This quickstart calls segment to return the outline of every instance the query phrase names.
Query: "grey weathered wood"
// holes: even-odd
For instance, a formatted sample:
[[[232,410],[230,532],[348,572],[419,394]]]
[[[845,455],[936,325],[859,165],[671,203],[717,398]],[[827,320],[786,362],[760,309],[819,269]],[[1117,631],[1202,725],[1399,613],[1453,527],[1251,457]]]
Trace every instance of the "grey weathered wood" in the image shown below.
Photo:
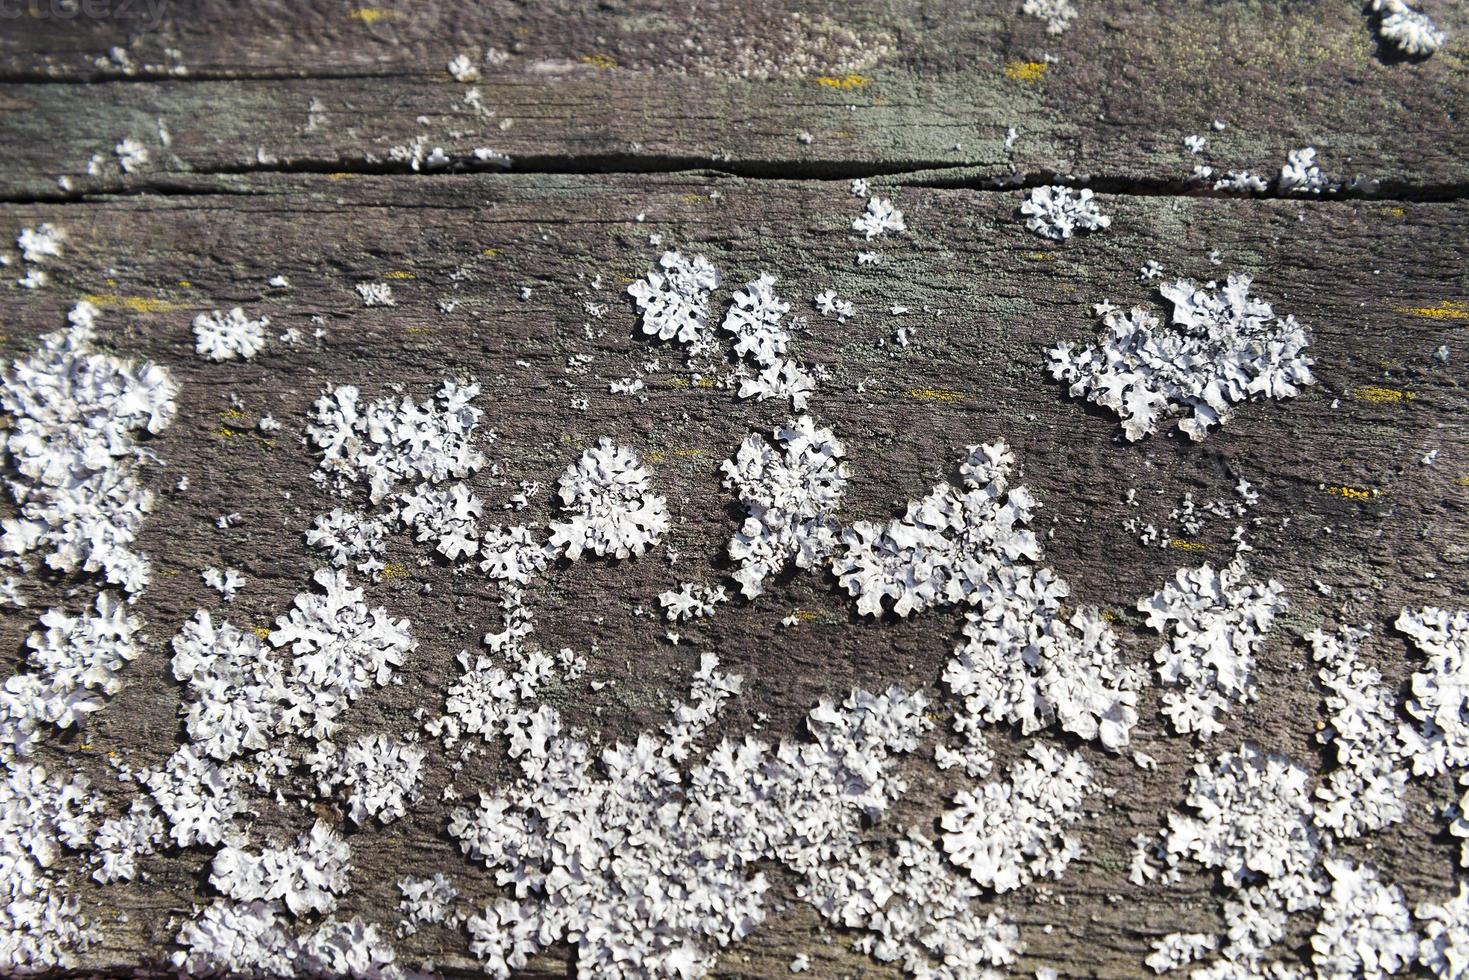
[[[157,31],[122,18],[25,18],[0,40],[0,98],[9,137],[0,148],[0,195],[57,194],[56,177],[67,174],[79,189],[153,184],[162,174],[263,168],[371,170],[364,158],[421,136],[464,165],[482,145],[510,155],[525,169],[663,169],[708,165],[747,174],[798,176],[959,167],[975,180],[1071,174],[1104,182],[1184,186],[1195,163],[1274,175],[1290,149],[1315,144],[1334,178],[1374,180],[1387,195],[1451,196],[1465,185],[1469,144],[1459,115],[1469,89],[1462,54],[1469,12],[1445,2],[1432,11],[1453,38],[1445,49],[1421,64],[1381,57],[1364,14],[1352,3],[1085,3],[1069,31],[1056,38],[1011,2],[794,4],[774,10],[742,3],[489,6],[444,2],[364,7],[349,0],[316,0],[310,4],[197,2],[184,5]],[[485,73],[478,86],[494,118],[478,117],[444,67],[460,52],[472,55]],[[154,159],[141,176],[119,180],[110,149],[126,135],[150,147]],[[1181,140],[1197,132],[1211,139],[1202,157],[1187,154]],[[87,178],[88,161],[98,151],[106,158],[102,176]],[[325,113],[309,130],[307,109],[315,98]],[[129,52],[125,68],[107,55],[113,46]],[[1010,152],[1002,144],[1011,125],[1021,134]],[[169,147],[158,143],[159,120],[173,137]],[[500,63],[483,62],[487,47],[506,55]]]
[[[734,603],[671,647],[661,620],[633,615],[666,587],[723,573],[722,547],[739,519],[717,469],[742,437],[789,417],[785,406],[734,402],[729,392],[687,387],[667,350],[643,397],[609,395],[606,386],[651,358],[622,289],[658,255],[647,236],[709,255],[732,287],[767,270],[801,308],[827,286],[856,301],[859,314],[844,325],[813,315],[796,352],[833,370],[810,409],[846,441],[854,469],[845,518],[885,518],[947,476],[968,443],[1008,439],[1040,501],[1046,561],[1072,583],[1074,601],[1099,604],[1115,618],[1132,662],[1146,662],[1157,642],[1131,607],[1180,566],[1229,560],[1232,522],[1210,522],[1195,551],[1145,549],[1125,529],[1124,491],[1136,487],[1149,517],[1163,521],[1186,489],[1202,501],[1225,497],[1241,475],[1262,491],[1251,567],[1287,586],[1293,609],[1260,657],[1260,701],[1235,713],[1210,754],[1251,738],[1315,768],[1319,696],[1297,635],[1334,620],[1377,625],[1373,662],[1398,682],[1416,662],[1387,624],[1403,604],[1463,605],[1469,579],[1469,440],[1466,436],[1462,251],[1469,205],[1104,196],[1110,230],[1058,246],[1025,231],[1015,213],[1021,194],[891,184],[885,191],[906,212],[910,233],[879,242],[885,264],[856,270],[850,222],[861,204],[841,184],[697,176],[255,176],[189,180],[179,194],[0,206],[0,229],[51,221],[67,229],[67,252],[42,291],[7,290],[4,354],[20,355],[84,294],[103,306],[102,335],[112,350],[165,363],[181,384],[179,419],[158,438],[160,507],[145,531],[156,583],[137,604],[153,639],[122,694],[77,738],[51,740],[46,756],[107,786],[111,753],[137,766],[161,762],[178,741],[178,687],[167,677],[168,638],[196,608],[219,609],[240,625],[267,626],[308,583],[316,562],[301,534],[333,501],[309,480],[314,461],[300,440],[308,406],[329,383],[426,393],[444,377],[478,376],[503,476],[471,481],[493,509],[525,478],[549,484],[580,450],[604,433],[643,452],[675,518],[667,546],[637,561],[558,566],[533,596],[545,647],[598,645],[588,678],[617,682],[595,694],[583,684],[555,699],[567,718],[613,740],[659,724],[704,649],[747,680],[718,732],[742,736],[764,712],[763,738],[793,737],[816,699],[895,682],[926,689],[946,711],[938,676],[958,634],[959,614],[941,611],[906,622],[860,623],[826,578],[798,576],[753,604]],[[1072,401],[1042,374],[1043,348],[1060,339],[1090,340],[1093,301],[1158,302],[1136,272],[1147,258],[1194,278],[1250,271],[1261,294],[1311,327],[1321,385],[1290,403],[1250,406],[1201,446],[1172,437],[1122,444],[1114,420]],[[1113,799],[1096,798],[1079,829],[1086,851],[1041,903],[1029,892],[1005,901],[1030,947],[1016,972],[1052,965],[1065,975],[1138,976],[1149,940],[1175,928],[1213,928],[1221,899],[1203,874],[1166,889],[1127,882],[1132,835],[1153,830],[1180,804],[1194,746],[1165,732],[1150,691],[1134,744],[1159,759],[1155,773],[1085,747]],[[369,695],[348,712],[343,736],[414,728],[414,709],[439,710],[459,649],[472,649],[497,616],[494,595],[395,539],[390,558],[407,573],[368,588],[370,600],[411,619],[420,642],[399,686]],[[350,833],[356,871],[341,908],[392,929],[398,877],[410,871],[446,870],[476,902],[495,894],[488,875],[464,861],[444,832],[446,761],[434,755],[422,806],[389,829]],[[176,917],[207,898],[204,850],[146,858],[147,882],[83,889],[85,911],[112,921],[88,965],[121,970],[165,957]],[[783,878],[765,927],[723,957],[720,975],[780,977],[797,951],[810,953],[816,975],[888,976],[797,903],[775,912],[789,889]],[[1413,789],[1408,823],[1372,838],[1371,859],[1415,901],[1449,893],[1457,850],[1429,805],[1450,799],[1448,780]],[[210,364],[193,355],[189,327],[196,312],[239,304],[323,340],[300,347],[273,346],[249,364]],[[906,764],[913,790],[873,837],[930,825],[960,783],[918,756]],[[401,961],[469,968],[462,937],[432,930],[397,944]],[[229,608],[198,581],[203,566],[238,566],[251,581]],[[307,815],[262,801],[256,834],[299,830]],[[504,767],[480,756],[454,784],[466,795],[503,777]],[[363,309],[353,284],[391,277],[397,307]],[[0,640],[19,650],[35,611],[0,616]],[[943,317],[893,318],[891,303],[942,308]],[[900,323],[919,324],[915,347],[883,345]],[[267,411],[285,426],[268,440],[250,430]],[[795,607],[815,614],[793,632],[777,625]],[[1000,729],[992,738],[1004,759],[1024,748]],[[589,375],[567,373],[567,357],[592,353]],[[545,522],[550,494],[519,517]],[[1331,487],[1370,489],[1368,501],[1343,499]],[[213,518],[234,510],[245,522],[219,531]],[[605,318],[589,321],[585,301],[608,304]],[[280,273],[292,289],[266,287]]]

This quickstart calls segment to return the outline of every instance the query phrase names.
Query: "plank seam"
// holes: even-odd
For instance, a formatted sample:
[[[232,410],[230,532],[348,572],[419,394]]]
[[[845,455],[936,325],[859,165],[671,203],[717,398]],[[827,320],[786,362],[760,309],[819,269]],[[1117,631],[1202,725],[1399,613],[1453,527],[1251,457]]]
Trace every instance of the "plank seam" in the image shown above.
[[[248,196],[262,193],[245,188],[194,184],[190,179],[238,176],[337,175],[407,177],[508,176],[683,176],[795,182],[818,181],[876,180],[883,186],[973,190],[977,192],[1010,193],[1046,186],[1061,186],[1118,196],[1215,199],[1243,201],[1286,200],[1304,204],[1361,200],[1389,203],[1451,203],[1469,198],[1469,183],[1411,185],[1400,182],[1374,182],[1314,195],[1287,194],[1273,186],[1267,191],[1248,194],[1228,193],[1180,179],[1145,178],[1116,175],[1080,175],[1042,171],[996,176],[975,174],[976,166],[927,165],[922,162],[886,166],[854,161],[717,161],[709,158],[595,155],[577,156],[548,155],[517,157],[512,168],[466,162],[429,172],[415,171],[402,164],[356,160],[302,160],[279,163],[211,166],[168,174],[156,174],[64,191],[0,195],[0,203],[13,205],[87,202],[104,196],[203,196],[213,194]]]

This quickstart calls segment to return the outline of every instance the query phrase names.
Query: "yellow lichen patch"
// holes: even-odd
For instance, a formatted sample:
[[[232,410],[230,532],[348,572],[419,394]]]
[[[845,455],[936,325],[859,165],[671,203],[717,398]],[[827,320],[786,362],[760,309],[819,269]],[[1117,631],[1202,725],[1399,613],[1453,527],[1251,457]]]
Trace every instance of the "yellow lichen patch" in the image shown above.
[[[697,379],[693,382],[695,387],[704,388],[711,388],[715,386],[716,382],[714,378],[705,376]]]
[[[192,288],[193,286],[192,282],[188,280],[179,280],[177,284],[181,287],[186,288]]]
[[[404,328],[404,332],[410,334],[427,334],[432,332],[433,328],[429,326],[410,326]]]
[[[252,631],[259,639],[264,640],[268,639],[271,629],[265,626],[257,626],[252,628]]]
[[[687,193],[680,195],[679,200],[686,203],[698,203],[703,200],[703,196],[696,193]]]
[[[482,251],[482,256],[489,258],[496,258],[500,256],[501,252],[499,249],[493,248],[487,248]]]
[[[1007,78],[1017,81],[1029,83],[1035,83],[1042,79],[1046,73],[1048,66],[1045,62],[1023,61],[1011,61],[1004,64],[1004,72]]]
[[[330,180],[346,180],[351,179],[357,176],[356,174],[349,172],[332,172],[327,175]]]
[[[380,8],[357,8],[349,11],[349,17],[365,24],[372,24],[399,16],[397,11]]]
[[[1170,549],[1192,552],[1198,552],[1207,550],[1207,546],[1200,542],[1178,539],[1170,539],[1169,544]]]
[[[221,418],[230,421],[239,421],[246,420],[250,417],[245,412],[237,408],[231,408],[221,413]]]
[[[1053,252],[1039,251],[1032,251],[1024,253],[1025,258],[1036,261],[1053,261],[1057,258],[1057,254]]]
[[[658,450],[650,450],[643,455],[644,460],[650,463],[660,463],[665,457],[665,453]]]
[[[1395,312],[1427,318],[1448,320],[1469,319],[1469,302],[1458,300],[1445,300],[1434,306],[1414,307],[1395,307]]]
[[[126,296],[111,294],[94,294],[83,297],[86,301],[102,309],[119,309],[134,313],[163,313],[189,309],[188,305],[152,297]]]
[[[682,458],[689,458],[698,457],[703,455],[703,450],[696,448],[684,448],[670,451],[672,456]]]
[[[820,616],[818,612],[811,610],[797,609],[794,614],[799,621],[806,622],[810,622],[818,620]]]
[[[679,390],[684,390],[690,388],[691,384],[689,379],[682,377],[674,377],[667,380],[667,387]]]
[[[1401,218],[1406,216],[1406,209],[1400,206],[1392,206],[1384,209],[1384,214],[1393,217]]]
[[[911,398],[922,401],[932,401],[944,403],[952,403],[964,400],[966,396],[959,392],[944,389],[924,388],[914,388],[908,390],[907,394]]]
[[[609,70],[617,67],[617,63],[616,59],[609,55],[600,53],[581,56],[579,60],[585,63],[602,70]]]
[[[384,274],[384,279],[399,280],[411,280],[416,279],[416,273],[404,270],[394,270]]]
[[[1415,393],[1399,389],[1380,386],[1365,386],[1353,389],[1353,396],[1355,400],[1371,404],[1394,404],[1410,401],[1415,397]]]
[[[1458,482],[1460,486],[1469,487],[1469,475],[1464,475],[1466,476],[1461,477]]]
[[[1330,486],[1325,489],[1328,494],[1350,500],[1367,500],[1377,495],[1378,491],[1370,489],[1350,486]]]
[[[225,424],[214,429],[212,434],[217,438],[226,439],[231,439],[242,435],[241,431],[228,427]]]
[[[395,563],[389,563],[384,565],[381,571],[381,577],[384,579],[390,579],[404,577],[408,575],[410,571],[406,566]]]
[[[865,88],[871,80],[867,77],[853,72],[842,76],[817,76],[814,81],[821,87],[845,91]]]

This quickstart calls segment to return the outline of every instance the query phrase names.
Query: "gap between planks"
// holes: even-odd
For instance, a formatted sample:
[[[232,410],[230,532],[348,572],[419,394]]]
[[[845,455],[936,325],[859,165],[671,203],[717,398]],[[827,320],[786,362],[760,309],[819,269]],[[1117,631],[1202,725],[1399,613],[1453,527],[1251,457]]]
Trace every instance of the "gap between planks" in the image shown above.
[[[909,186],[1005,193],[1045,186],[1062,186],[1118,196],[1215,199],[1239,201],[1283,200],[1309,204],[1359,200],[1389,203],[1451,203],[1469,199],[1469,183],[1406,185],[1397,182],[1312,195],[1284,194],[1275,189],[1253,194],[1228,193],[1187,181],[1101,175],[1087,176],[1049,172],[987,176],[976,173],[982,165],[926,165],[920,161],[886,166],[865,161],[731,161],[708,158],[607,155],[530,155],[515,158],[512,167],[476,166],[459,161],[444,169],[416,172],[405,165],[354,160],[305,160],[272,164],[241,164],[142,176],[124,181],[53,193],[0,194],[0,205],[82,204],[119,196],[250,196],[260,192],[209,181],[215,177],[245,176],[340,175],[454,178],[458,176],[685,176],[780,181],[845,181],[861,178],[881,181],[881,186]]]

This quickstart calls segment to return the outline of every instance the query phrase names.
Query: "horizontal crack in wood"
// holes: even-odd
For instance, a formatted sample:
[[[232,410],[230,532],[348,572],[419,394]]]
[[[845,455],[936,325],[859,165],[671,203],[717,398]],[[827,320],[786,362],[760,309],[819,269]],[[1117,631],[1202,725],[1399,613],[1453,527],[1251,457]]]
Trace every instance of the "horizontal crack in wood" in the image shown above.
[[[429,171],[416,171],[398,162],[351,160],[303,160],[204,167],[72,190],[24,195],[0,195],[0,204],[85,203],[94,199],[122,196],[203,196],[214,194],[246,196],[259,193],[248,188],[192,183],[197,178],[263,175],[454,176],[473,175],[704,176],[777,181],[839,181],[870,178],[891,186],[915,186],[1005,193],[1045,186],[1062,186],[1118,196],[1252,200],[1290,200],[1304,204],[1356,200],[1408,203],[1448,203],[1469,199],[1469,183],[1411,185],[1398,182],[1379,182],[1316,195],[1287,194],[1276,189],[1250,194],[1228,193],[1184,179],[1170,180],[1104,175],[1082,176],[1043,171],[995,177],[973,173],[980,165],[958,166],[917,161],[888,165],[859,161],[735,161],[694,157],[610,155],[541,155],[517,157],[510,167],[464,161]]]

